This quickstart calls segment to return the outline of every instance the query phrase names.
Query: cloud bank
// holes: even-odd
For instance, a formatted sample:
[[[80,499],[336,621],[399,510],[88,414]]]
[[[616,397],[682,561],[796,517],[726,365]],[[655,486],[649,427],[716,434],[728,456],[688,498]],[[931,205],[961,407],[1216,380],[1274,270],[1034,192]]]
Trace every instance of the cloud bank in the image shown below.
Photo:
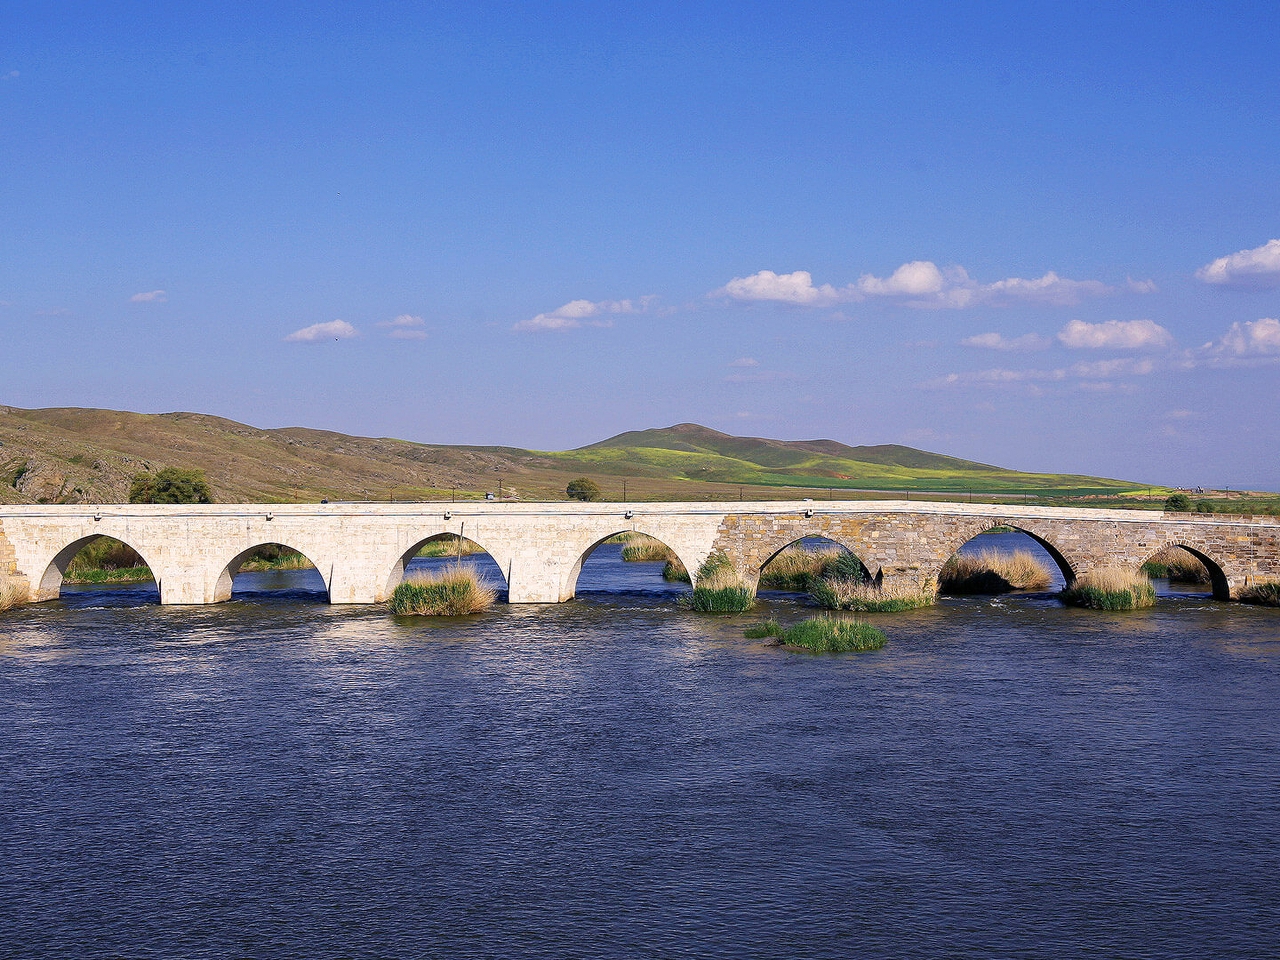
[[[1070,321],[1057,335],[1059,341],[1069,348],[1148,349],[1161,349],[1173,345],[1173,337],[1168,330],[1148,319],[1128,321],[1107,321],[1100,323],[1090,323],[1079,320]]]
[[[960,342],[964,346],[1005,351],[1019,351],[1044,349],[1051,345],[1052,341],[1048,338],[1032,333],[1013,338],[1007,338],[996,332],[975,335],[964,339]]]
[[[295,331],[284,338],[286,342],[304,342],[309,343],[329,339],[348,339],[358,336],[358,331],[352,325],[342,319],[336,319],[332,321],[314,324]]]
[[[136,293],[130,297],[130,302],[136,303],[155,302],[167,302],[167,293],[163,290],[152,290],[154,291]]]
[[[642,313],[654,297],[647,296],[635,300],[607,300],[594,302],[583,299],[571,301],[551,312],[539,314],[532,318],[516,323],[512,329],[518,332],[538,332],[570,330],[588,326],[597,327],[609,327],[614,323],[610,315]]]
[[[420,340],[428,338],[425,329],[420,329],[426,325],[422,317],[406,314],[402,314],[389,321],[378,322],[377,326],[388,329],[388,336],[394,339],[413,340]]]
[[[786,274],[763,270],[746,277],[736,277],[708,295],[743,302],[774,302],[818,307],[880,299],[926,309],[963,308],[981,305],[996,306],[1029,302],[1053,305],[1074,305],[1087,298],[1112,294],[1115,288],[1096,280],[1077,281],[1061,277],[1051,270],[1037,279],[1010,278],[987,284],[978,283],[960,266],[941,268],[931,261],[912,261],[901,265],[885,278],[865,273],[855,282],[838,288],[830,284],[815,285],[810,272],[801,270]],[[1129,283],[1130,290],[1150,293],[1155,284],[1146,281]]]
[[[1272,239],[1268,243],[1253,249],[1239,251],[1231,255],[1219,258],[1201,268],[1196,274],[1197,278],[1207,283],[1228,287],[1250,289],[1264,289],[1280,286],[1280,239]]]
[[[1280,320],[1273,318],[1263,318],[1256,321],[1234,323],[1219,340],[1206,343],[1202,349],[1213,358],[1221,360],[1244,360],[1280,358]]]

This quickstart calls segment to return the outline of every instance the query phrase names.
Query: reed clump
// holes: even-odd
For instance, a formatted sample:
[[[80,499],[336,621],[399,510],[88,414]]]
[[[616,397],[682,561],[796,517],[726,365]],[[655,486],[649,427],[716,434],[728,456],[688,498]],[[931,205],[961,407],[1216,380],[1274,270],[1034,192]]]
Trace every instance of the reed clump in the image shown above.
[[[1267,580],[1253,583],[1240,590],[1238,597],[1241,603],[1258,605],[1280,607],[1280,580]]]
[[[699,571],[696,584],[691,594],[681,598],[681,602],[690,609],[701,612],[734,613],[747,611],[754,603],[754,594],[742,580],[729,559],[722,554],[713,554],[703,564]]]
[[[759,579],[759,588],[803,592],[809,590],[814,581],[823,577],[864,578],[864,571],[861,564],[855,556],[841,547],[833,545],[811,550],[796,546],[787,547],[765,565]]]
[[[667,561],[664,565],[662,573],[663,580],[674,582],[691,583],[691,577],[681,561],[675,557]]]
[[[884,584],[850,578],[824,578],[814,582],[810,589],[810,596],[818,605],[830,610],[845,610],[861,612],[899,612],[916,609],[935,604],[938,592],[928,583],[915,584],[903,582]]]
[[[939,576],[940,592],[948,594],[995,594],[1018,590],[1045,590],[1052,584],[1052,574],[1031,551],[1021,550],[1010,553],[988,550],[972,554],[955,554],[945,564]]]
[[[270,544],[257,548],[240,566],[240,571],[269,571],[311,569],[314,565],[300,552],[278,544]]]
[[[1206,584],[1210,582],[1210,575],[1208,569],[1200,560],[1185,549],[1175,546],[1168,546],[1161,549],[1143,564],[1142,569],[1149,577],[1177,582],[1197,584]]]
[[[460,616],[486,611],[496,600],[496,591],[482,582],[474,570],[455,565],[442,570],[414,575],[400,583],[394,590],[389,605],[391,612],[398,615]]]
[[[776,638],[781,645],[805,649],[815,652],[859,652],[881,649],[888,640],[883,632],[869,624],[858,620],[819,616],[802,621],[784,629],[775,619],[745,630],[745,636],[750,639]]]
[[[1145,573],[1118,567],[1103,567],[1083,574],[1075,580],[1073,584],[1060,592],[1059,597],[1064,604],[1092,609],[1114,611],[1152,607],[1156,601],[1156,594],[1150,579]]]
[[[0,574],[0,611],[5,611],[29,603],[29,584],[23,578]]]
[[[675,560],[675,554],[662,542],[643,534],[631,534],[626,541],[621,552],[622,560],[630,562],[652,562],[665,561],[669,562]]]
[[[422,546],[416,555],[417,557],[430,558],[469,556],[485,552],[479,545],[468,539],[459,537],[453,533],[440,538],[430,541]]]

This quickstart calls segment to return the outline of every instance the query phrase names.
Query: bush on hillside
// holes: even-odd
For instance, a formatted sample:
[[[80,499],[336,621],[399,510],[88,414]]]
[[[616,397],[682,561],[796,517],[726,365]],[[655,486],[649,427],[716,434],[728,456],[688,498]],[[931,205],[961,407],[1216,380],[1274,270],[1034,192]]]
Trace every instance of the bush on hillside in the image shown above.
[[[570,481],[566,488],[566,494],[571,499],[587,502],[593,502],[601,500],[602,494],[598,485],[588,478],[582,477]]]
[[[1166,498],[1164,505],[1165,511],[1172,512],[1189,512],[1192,507],[1191,500],[1186,494],[1180,493],[1176,493]]]
[[[201,469],[164,468],[156,474],[138,474],[133,478],[129,493],[129,503],[164,504],[207,504],[213,502],[211,491]]]

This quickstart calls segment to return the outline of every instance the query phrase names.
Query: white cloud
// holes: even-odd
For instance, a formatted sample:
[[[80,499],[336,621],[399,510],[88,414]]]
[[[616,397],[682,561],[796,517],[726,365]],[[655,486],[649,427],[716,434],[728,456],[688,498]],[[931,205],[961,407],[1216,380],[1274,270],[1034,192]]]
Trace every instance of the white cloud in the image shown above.
[[[551,312],[539,314],[532,318],[516,323],[512,329],[521,332],[557,331],[580,328],[585,326],[606,327],[612,326],[613,322],[609,315],[642,313],[654,297],[646,296],[635,300],[609,300],[594,302],[583,299],[571,301]]]
[[[1239,360],[1280,357],[1280,319],[1264,318],[1256,321],[1234,323],[1228,331],[1218,340],[1205,344],[1202,349],[1213,357],[1226,360]]]
[[[1051,342],[1048,338],[1032,333],[1013,338],[1005,338],[1002,334],[995,332],[989,332],[965,338],[960,342],[964,346],[1009,351],[1039,350],[1047,348]]]
[[[1069,367],[1049,369],[1017,369],[999,368],[950,374],[924,383],[924,387],[934,389],[974,385],[981,386],[1029,385],[1038,388],[1042,384],[1080,381],[1075,385],[1098,389],[1098,382],[1120,377],[1144,376],[1156,372],[1156,363],[1148,359],[1116,358],[1101,361],[1077,363]]]
[[[136,293],[130,297],[130,302],[136,303],[159,302],[167,302],[167,293],[163,290],[152,290],[154,291]]]
[[[379,327],[389,329],[389,338],[407,340],[422,340],[427,338],[428,334],[421,328],[425,326],[425,322],[422,317],[406,314],[402,314],[389,321],[383,321],[375,324]]]
[[[1069,372],[1076,377],[1087,379],[1107,379],[1120,376],[1143,376],[1151,374],[1155,369],[1155,365],[1150,359],[1116,358],[1106,360],[1078,363],[1069,368]]]
[[[317,323],[293,332],[283,339],[287,342],[316,342],[330,338],[337,339],[346,339],[355,337],[359,334],[354,326],[343,320],[337,319],[329,322]]]
[[[1156,292],[1158,288],[1154,281],[1149,279],[1145,280],[1135,280],[1131,277],[1126,279],[1126,285],[1131,292],[1142,294],[1148,294]]]
[[[0,79],[6,80],[13,79],[17,79],[20,75],[19,70],[12,70],[0,77]]]
[[[1152,349],[1164,348],[1173,344],[1173,338],[1169,331],[1148,319],[1128,321],[1107,321],[1100,323],[1090,323],[1079,320],[1070,321],[1057,335],[1058,340],[1069,348]]]
[[[1280,286],[1280,239],[1273,239],[1261,246],[1250,250],[1243,250],[1215,260],[1197,271],[1196,277],[1207,283],[1224,286],[1244,288],[1267,288]]]
[[[807,271],[798,271],[788,274],[777,274],[769,270],[763,270],[748,277],[733,279],[723,287],[713,292],[712,296],[725,296],[735,300],[752,302],[767,301],[811,306],[829,305],[847,298],[847,292],[838,291],[827,283],[817,288],[813,284],[811,274]]]
[[[741,357],[727,364],[731,367],[754,367],[759,365],[759,361],[753,358],[747,357]]]
[[[805,306],[828,306],[877,298],[893,300],[918,308],[963,308],[981,304],[1002,305],[1018,302],[1036,302],[1054,305],[1073,305],[1088,297],[1101,296],[1114,292],[1114,288],[1098,281],[1079,281],[1063,278],[1051,271],[1036,279],[1010,278],[984,285],[974,281],[963,267],[953,266],[942,269],[930,261],[912,261],[901,265],[885,278],[866,272],[855,283],[838,288],[830,284],[815,285],[808,270],[781,275],[767,269],[747,277],[735,278],[709,295],[747,302],[774,302]]]

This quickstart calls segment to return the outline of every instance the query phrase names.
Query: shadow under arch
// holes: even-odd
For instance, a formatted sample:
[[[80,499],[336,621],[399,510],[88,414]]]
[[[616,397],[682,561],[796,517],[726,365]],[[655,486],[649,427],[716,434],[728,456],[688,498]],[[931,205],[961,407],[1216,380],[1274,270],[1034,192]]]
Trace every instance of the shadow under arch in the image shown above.
[[[330,578],[315,560],[304,551],[287,543],[276,541],[264,541],[253,545],[239,552],[222,567],[215,587],[214,602],[220,602],[231,599],[234,579],[240,568],[253,554],[265,547],[280,547],[304,557],[315,568],[323,583],[325,599],[330,600]]]
[[[839,556],[846,555],[856,561],[858,570],[837,571],[842,577],[857,576],[864,581],[879,580],[882,576],[873,577],[865,560],[848,544],[826,534],[804,534],[777,548],[760,566],[756,579],[755,590],[807,591],[808,585],[800,586],[800,580],[807,572],[799,568],[791,577],[795,581],[790,585],[772,585],[785,580],[788,575],[779,569],[770,574],[769,567],[785,553],[798,545],[809,553],[817,555],[826,554],[831,558],[822,570],[807,571],[809,576],[821,576],[826,572],[825,567],[836,561]],[[806,550],[806,542],[817,546],[820,550]],[[798,562],[797,568],[804,566]],[[815,561],[812,566],[819,567]]]
[[[662,538],[642,528],[633,526],[616,530],[601,536],[580,552],[565,582],[566,594],[569,598],[576,596],[584,565],[594,552],[611,539],[623,534],[638,534],[655,541],[668,551],[686,570],[692,572],[689,567],[689,560],[672,547]],[[622,586],[622,590],[629,589]]]
[[[973,534],[957,545],[951,555],[955,555],[964,546],[980,536],[1004,530],[1014,531],[1031,539],[1045,551],[1058,567],[1066,586],[1070,586],[1076,580],[1076,573],[1070,562],[1052,542],[1034,532],[1016,524],[1001,520]],[[935,577],[935,583],[940,576],[942,568],[940,566]]]
[[[503,571],[491,552],[482,544],[470,538],[448,531],[444,531],[427,536],[418,541],[401,555],[392,566],[386,581],[385,596],[390,597],[396,588],[404,579],[409,566],[426,545],[437,542],[457,540],[473,546],[478,550],[463,555],[463,559],[481,554],[489,558],[491,565],[501,579],[501,586],[505,589],[509,589],[507,573]],[[441,559],[449,559],[446,555]]]
[[[154,569],[143,553],[131,543],[111,534],[93,534],[75,540],[63,547],[51,560],[42,574],[37,593],[37,601],[53,600],[59,597],[66,572],[73,558],[83,549],[96,541],[106,538],[114,539],[133,550],[142,560],[155,577]],[[157,578],[155,582],[158,604],[160,592],[160,582]]]
[[[1170,541],[1154,552],[1138,565],[1138,570],[1162,550],[1173,547],[1183,549],[1202,563],[1209,573],[1211,589],[1213,598],[1217,600],[1230,600],[1230,586],[1225,573],[1221,567],[1213,558],[1194,547],[1180,541]]]

